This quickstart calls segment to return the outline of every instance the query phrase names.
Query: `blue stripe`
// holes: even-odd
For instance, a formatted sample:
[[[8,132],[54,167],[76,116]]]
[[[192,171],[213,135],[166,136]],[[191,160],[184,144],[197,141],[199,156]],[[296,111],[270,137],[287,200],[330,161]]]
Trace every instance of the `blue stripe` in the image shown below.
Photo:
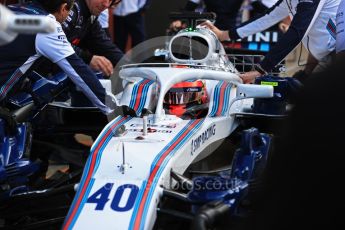
[[[175,136],[175,138],[166,145],[155,158],[151,166],[149,175],[151,174],[153,169],[157,163],[161,156],[172,144],[176,142],[176,140],[180,137],[182,133],[184,133],[193,121],[192,119],[191,121],[187,123],[183,129]],[[132,229],[136,218],[139,206],[148,181],[145,181],[145,183],[142,189],[142,191],[140,191],[140,196],[138,196],[133,213],[131,219],[131,224],[129,229]]]
[[[81,183],[80,181],[78,189],[75,195],[75,197],[79,197],[81,192],[82,188],[81,186],[86,179],[87,174],[85,173],[84,172],[81,179]],[[76,205],[77,199],[74,198],[69,210],[69,211],[64,221],[64,224],[62,225],[65,225],[67,220],[68,220],[68,218],[71,214],[72,210],[73,212],[73,207]],[[88,171],[88,170],[90,167],[91,162],[91,158],[89,157],[87,160],[86,164],[84,168],[84,171]],[[73,221],[73,219],[71,223],[72,225]]]
[[[110,134],[105,140],[99,150],[99,153],[96,159],[94,170],[91,175],[90,182],[87,187],[85,193],[74,217],[71,222],[70,228],[74,228],[73,227],[75,223],[78,218],[87,198],[94,183],[94,179],[92,178],[99,167],[100,161],[103,151],[113,136]],[[92,156],[93,156],[95,148],[99,145],[105,134],[110,130],[112,126],[122,119],[123,117],[119,116],[118,118],[114,119],[110,126],[105,130],[101,133],[100,137],[92,149],[87,161],[86,166],[83,173],[81,181],[79,185],[81,186],[86,183],[87,175],[91,165]],[[76,198],[79,197],[83,187],[79,187],[76,195],[65,221],[68,219],[76,204],[77,200]],[[115,130],[122,125],[132,119],[130,116],[123,121],[114,127],[113,130]]]
[[[86,190],[85,195],[82,199],[81,203],[77,211],[75,216],[76,218],[75,218],[71,221],[70,228],[68,229],[73,229],[74,226],[76,222],[77,218],[78,217],[79,217],[80,213],[83,208],[90,193],[91,189],[92,188],[95,181],[96,180],[92,178],[91,177],[90,182]]]
[[[151,166],[150,171],[150,175],[153,170],[155,166],[159,160],[161,156],[171,145],[175,143],[175,142],[188,128],[194,121],[195,120],[192,120],[188,122],[183,129],[181,129],[177,135],[165,146],[155,158]]]
[[[141,115],[140,114],[146,103],[147,94],[150,86],[153,84],[153,81],[150,81],[146,83],[143,89],[142,95],[141,97],[139,106],[137,112],[136,110],[137,115]]]
[[[231,84],[228,83],[225,90],[224,97],[223,106],[221,114],[223,116],[225,116],[227,112],[228,108],[229,101],[230,91]]]
[[[151,200],[157,183],[156,178],[159,178],[163,171],[173,155],[177,152],[177,150],[185,144],[189,139],[199,128],[203,123],[204,121],[204,119],[199,121],[199,123],[195,125],[195,127],[191,130],[189,132],[184,138],[184,139],[180,141],[178,145],[176,145],[174,149],[167,155],[159,169],[150,187],[150,191],[147,198],[144,208],[142,219],[143,220],[140,225],[140,229],[143,229],[145,225],[147,212],[148,212],[149,205],[147,205],[151,203]],[[164,153],[163,151],[162,155]]]
[[[135,102],[137,97],[136,97],[138,89],[141,84],[145,79],[143,79],[141,80],[133,86],[132,94],[131,95],[131,99],[129,107],[132,108],[134,108]]]
[[[111,133],[106,139],[104,143],[100,149],[99,152],[102,153],[103,153],[103,152],[106,147],[108,143],[113,137],[113,136]],[[101,161],[100,159],[102,155],[103,154],[98,154],[96,161],[96,163],[94,169],[93,175],[97,172],[99,165]],[[117,125],[114,129],[115,130],[119,127],[120,127],[127,122],[133,118],[129,117]]]
[[[226,96],[227,94],[226,103],[227,101],[226,106],[226,112],[230,111],[229,110],[229,105],[230,97],[232,86],[232,84],[229,84],[227,88],[227,92]]]
[[[219,94],[220,88],[223,83],[223,81],[220,81],[216,86],[214,92],[213,103],[212,110],[209,116],[212,117],[214,116],[218,108],[219,104]]]
[[[106,130],[103,130],[99,136],[96,141],[92,146],[90,151],[91,153],[95,151],[94,150],[99,144],[100,140],[102,140],[102,138],[109,130],[112,126],[114,124],[119,121],[119,120],[123,118],[122,116],[119,116],[113,120]]]
[[[5,84],[1,87],[0,92],[0,99],[4,98],[7,94],[7,93],[19,79],[22,75],[23,74],[19,74],[17,73],[21,73],[20,70],[21,69],[16,69],[14,73],[11,76],[9,80],[7,80]],[[11,84],[10,82],[13,80],[13,81]]]
[[[147,184],[147,180],[144,180],[142,183],[142,185],[139,191],[139,193],[137,197],[142,197],[145,190]],[[138,211],[139,206],[140,206],[141,199],[136,199],[135,206],[134,205],[133,213],[137,213]],[[134,225],[136,215],[133,215],[132,213],[132,215],[129,227],[128,229],[133,229],[133,223]]]

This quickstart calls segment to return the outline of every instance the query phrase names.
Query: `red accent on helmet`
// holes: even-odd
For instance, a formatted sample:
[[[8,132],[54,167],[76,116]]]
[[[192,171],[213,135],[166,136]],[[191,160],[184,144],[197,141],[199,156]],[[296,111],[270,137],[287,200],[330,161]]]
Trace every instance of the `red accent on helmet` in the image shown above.
[[[167,113],[181,117],[197,118],[203,114],[207,114],[208,108],[208,97],[206,89],[204,82],[200,80],[195,81],[181,82],[174,85],[172,87],[166,94],[164,98],[164,107]]]
[[[172,67],[177,68],[188,68],[190,67],[186,65],[182,65],[177,64],[173,65],[172,66]]]
[[[199,87],[204,87],[204,83],[200,80],[196,80],[198,81],[188,82],[181,82],[176,84],[171,87],[173,88],[184,88]]]
[[[178,117],[183,116],[186,112],[186,105],[169,105],[168,110],[170,115],[171,114],[178,116]]]

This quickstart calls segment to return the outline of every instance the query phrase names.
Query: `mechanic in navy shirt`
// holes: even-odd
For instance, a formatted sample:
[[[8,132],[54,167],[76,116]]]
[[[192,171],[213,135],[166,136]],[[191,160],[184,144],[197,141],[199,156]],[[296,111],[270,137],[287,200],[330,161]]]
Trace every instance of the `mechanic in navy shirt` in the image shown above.
[[[8,7],[13,11],[17,13],[27,14],[46,15],[50,18],[55,25],[55,32],[47,34],[22,35],[18,35],[13,42],[4,46],[0,46],[0,101],[10,94],[20,85],[21,80],[25,79],[26,74],[30,73],[40,59],[47,58],[60,67],[68,76],[75,85],[77,85],[88,99],[105,114],[113,112],[109,107],[105,105],[106,92],[94,73],[76,54],[70,43],[68,42],[60,24],[67,16],[73,4],[73,0],[37,0],[33,3],[22,5],[13,5]]]
[[[116,47],[101,26],[97,18],[101,13],[103,11],[113,5],[115,5],[121,0],[75,0],[73,7],[66,20],[62,23],[62,27],[66,35],[68,40],[73,46],[77,55],[79,55],[93,70],[100,71],[106,76],[110,76],[113,72],[114,67],[123,56],[122,51]]]
[[[334,50],[335,52],[336,35],[335,22],[336,14],[340,0],[280,0],[262,16],[245,23],[234,29],[229,28],[229,31],[220,30],[209,22],[206,22],[201,25],[206,26],[216,33],[220,40],[234,40],[248,36],[266,29],[290,15],[293,19],[287,32],[281,38],[278,42],[266,55],[263,61],[257,66],[255,71],[252,71],[242,74],[241,77],[246,84],[254,81],[255,77],[266,74],[275,66],[281,62],[301,41],[309,52],[308,62],[305,69],[306,74],[310,74],[319,63],[327,62]]]

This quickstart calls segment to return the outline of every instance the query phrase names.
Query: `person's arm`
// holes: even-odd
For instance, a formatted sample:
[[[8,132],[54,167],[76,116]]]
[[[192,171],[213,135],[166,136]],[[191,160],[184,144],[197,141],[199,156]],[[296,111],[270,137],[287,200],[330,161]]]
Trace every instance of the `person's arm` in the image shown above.
[[[88,99],[105,114],[109,114],[112,110],[107,106],[105,104],[105,99],[106,93],[104,87],[102,86],[94,72],[90,68],[90,67],[83,62],[75,53],[71,45],[67,40],[65,35],[60,25],[57,25],[55,33],[45,34],[37,34],[35,44],[36,51],[40,54],[49,59],[54,63],[55,63],[65,72],[75,85],[77,85],[83,92]]]
[[[204,26],[208,28],[216,34],[218,38],[222,41],[231,40],[235,40],[243,38],[264,30],[268,28],[277,23],[289,15],[288,8],[284,0],[279,0],[274,6],[267,10],[265,14],[258,17],[259,18],[254,18],[248,21],[233,29],[227,30],[221,30],[208,21],[201,23],[201,26]]]
[[[85,64],[75,53],[69,56],[60,60],[56,63],[68,76],[71,80],[83,93],[92,103],[95,106],[101,110],[105,114],[109,114],[113,111],[109,107],[105,105],[106,92],[104,88],[101,84],[97,77],[87,64]]]
[[[300,1],[297,6],[296,14],[294,16],[290,26],[286,33],[279,40],[276,44],[265,56],[264,60],[260,64],[262,69],[268,72],[276,65],[281,61],[300,43],[303,38],[308,32],[311,27],[318,16],[320,11],[324,4],[324,0],[310,0],[306,1]]]
[[[229,37],[233,40],[244,38],[251,35],[264,30],[274,25],[289,15],[289,9],[284,0],[279,0],[274,6],[267,10],[267,12],[263,15],[257,18],[254,18],[242,24],[236,28],[232,30],[229,30]]]

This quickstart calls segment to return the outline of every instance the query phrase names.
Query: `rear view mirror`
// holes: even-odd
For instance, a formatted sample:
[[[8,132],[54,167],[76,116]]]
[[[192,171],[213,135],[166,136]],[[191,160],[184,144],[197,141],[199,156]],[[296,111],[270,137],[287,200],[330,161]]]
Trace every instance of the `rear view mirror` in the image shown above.
[[[274,91],[273,86],[265,85],[261,85],[243,84],[239,84],[237,85],[236,96],[232,102],[231,102],[230,106],[236,101],[248,98],[269,98],[273,97],[274,93]]]
[[[260,85],[242,84],[238,84],[237,87],[236,96],[237,100],[248,98],[269,98],[273,97],[274,89],[273,91],[273,86],[264,85]]]

